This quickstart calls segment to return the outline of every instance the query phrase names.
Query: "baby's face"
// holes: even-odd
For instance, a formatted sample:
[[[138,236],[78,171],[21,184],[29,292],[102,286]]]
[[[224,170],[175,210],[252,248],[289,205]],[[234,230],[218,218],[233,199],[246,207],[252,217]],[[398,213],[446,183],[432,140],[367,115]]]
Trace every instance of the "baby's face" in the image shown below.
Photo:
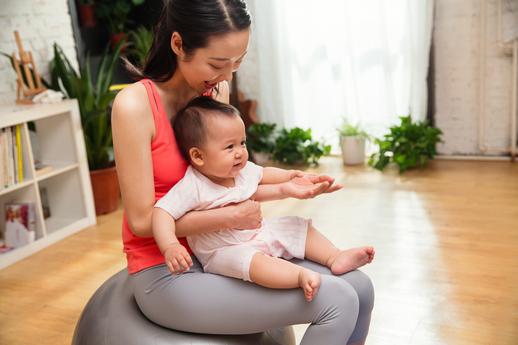
[[[246,133],[244,124],[240,117],[234,116],[230,117],[222,116],[211,116],[207,118],[208,135],[202,149],[205,154],[204,165],[201,170],[206,175],[210,175],[217,178],[232,178],[238,175],[239,171],[245,166],[248,160],[248,152],[246,146]]]

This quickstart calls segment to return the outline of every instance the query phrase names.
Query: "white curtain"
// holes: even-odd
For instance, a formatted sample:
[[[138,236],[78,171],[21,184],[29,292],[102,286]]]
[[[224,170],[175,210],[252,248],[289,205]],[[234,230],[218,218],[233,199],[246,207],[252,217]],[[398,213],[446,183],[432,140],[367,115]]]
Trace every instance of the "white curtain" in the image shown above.
[[[312,128],[314,136],[318,139],[325,138],[329,144],[337,145],[337,129],[343,117],[354,123],[359,123],[371,133],[379,136],[392,124],[398,122],[398,116],[410,114],[417,120],[425,119],[427,104],[427,88],[426,81],[432,25],[433,0],[256,0],[251,3],[254,16],[253,38],[257,47],[259,115],[263,121],[277,123],[282,126]]]

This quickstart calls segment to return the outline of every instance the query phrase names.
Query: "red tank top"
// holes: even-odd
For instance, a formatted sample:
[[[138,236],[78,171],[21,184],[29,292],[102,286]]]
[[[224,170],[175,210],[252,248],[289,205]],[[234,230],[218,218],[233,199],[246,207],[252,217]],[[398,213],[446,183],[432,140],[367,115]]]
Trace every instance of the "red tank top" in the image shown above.
[[[163,196],[185,175],[188,165],[181,154],[176,142],[172,127],[162,104],[158,93],[153,82],[147,78],[139,81],[145,86],[152,111],[155,127],[155,135],[151,143],[151,153],[153,165],[154,182],[155,190],[155,202]],[[164,263],[164,259],[153,237],[139,237],[133,234],[127,221],[126,214],[123,215],[122,233],[123,243],[128,265],[128,271],[130,274],[135,273],[149,267],[155,266]],[[179,238],[180,243],[185,246],[191,255],[192,253],[185,238]],[[211,91],[203,95],[212,95]]]

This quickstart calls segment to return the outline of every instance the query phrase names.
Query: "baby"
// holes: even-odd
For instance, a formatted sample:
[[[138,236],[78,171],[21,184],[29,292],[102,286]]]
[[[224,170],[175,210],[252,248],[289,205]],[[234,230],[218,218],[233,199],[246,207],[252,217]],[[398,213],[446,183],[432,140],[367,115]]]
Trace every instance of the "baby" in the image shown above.
[[[211,209],[251,199],[261,201],[292,197],[308,197],[324,184],[333,192],[341,186],[328,186],[334,181],[329,177],[320,178],[298,171],[259,166],[249,161],[245,143],[246,135],[244,124],[237,109],[208,97],[199,97],[192,100],[174,119],[174,132],[181,152],[190,164],[184,177],[162,198],[156,203],[153,213],[153,234],[169,268],[172,273],[182,273],[190,268],[192,261],[186,249],[178,241],[175,235],[175,221],[190,211]],[[320,285],[320,274],[287,261],[292,258],[307,259],[329,267],[333,274],[342,274],[371,262],[374,256],[374,250],[371,246],[343,250],[339,249],[313,227],[310,220],[292,216],[263,220],[259,229],[229,229],[190,236],[186,240],[203,267],[204,271],[250,281],[266,287],[283,289],[301,287],[307,301],[312,301]]]

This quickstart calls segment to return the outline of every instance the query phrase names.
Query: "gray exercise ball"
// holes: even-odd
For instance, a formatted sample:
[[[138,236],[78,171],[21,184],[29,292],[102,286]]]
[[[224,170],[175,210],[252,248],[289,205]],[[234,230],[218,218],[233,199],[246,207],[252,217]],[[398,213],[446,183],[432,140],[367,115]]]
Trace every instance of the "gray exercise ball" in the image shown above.
[[[94,294],[86,305],[76,326],[72,342],[73,345],[169,345],[248,345],[252,344],[265,345],[295,345],[295,337],[291,326],[255,334],[237,335],[209,335],[188,333],[165,328],[151,322],[141,313],[134,299],[129,283],[127,270],[124,269],[113,276],[102,285]]]

